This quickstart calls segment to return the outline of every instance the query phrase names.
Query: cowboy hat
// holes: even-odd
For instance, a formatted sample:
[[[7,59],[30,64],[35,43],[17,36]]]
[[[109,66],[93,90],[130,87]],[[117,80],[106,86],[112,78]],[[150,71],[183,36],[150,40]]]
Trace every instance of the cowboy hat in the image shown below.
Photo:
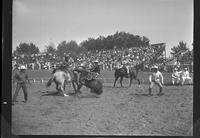
[[[94,63],[98,63],[100,61],[96,60],[95,59]]]
[[[81,63],[82,68],[83,67],[86,67],[86,63],[87,64],[85,61]]]
[[[26,70],[26,68],[23,64],[20,68],[20,70]]]
[[[158,69],[158,66],[155,65],[150,68],[152,69]]]

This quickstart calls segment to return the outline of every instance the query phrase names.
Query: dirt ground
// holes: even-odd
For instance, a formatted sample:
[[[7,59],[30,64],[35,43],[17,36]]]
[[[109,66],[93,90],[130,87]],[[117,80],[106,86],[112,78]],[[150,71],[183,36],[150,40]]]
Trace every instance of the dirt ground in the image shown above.
[[[165,95],[157,96],[158,88],[155,86],[153,90],[153,96],[147,96],[148,90],[148,85],[143,85],[139,86],[133,83],[132,88],[124,87],[126,88],[112,88],[111,84],[104,84],[104,91],[100,97],[101,98],[96,98],[91,94],[87,88],[82,88],[82,94],[78,97],[75,96],[72,87],[67,86],[67,92],[71,96],[63,97],[55,95],[55,85],[52,85],[46,93],[45,83],[34,83],[29,89],[29,103],[23,103],[23,93],[21,90],[18,97],[18,103],[12,106],[12,133],[16,135],[143,135],[188,136],[192,136],[193,116],[193,86],[165,86],[163,90]]]

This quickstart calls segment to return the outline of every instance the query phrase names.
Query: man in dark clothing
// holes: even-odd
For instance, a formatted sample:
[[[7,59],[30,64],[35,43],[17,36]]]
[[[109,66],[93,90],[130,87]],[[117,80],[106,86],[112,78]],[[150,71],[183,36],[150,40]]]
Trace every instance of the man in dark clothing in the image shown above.
[[[28,76],[26,72],[26,68],[25,66],[21,66],[20,69],[20,71],[15,73],[14,77],[13,78],[13,86],[16,81],[17,83],[16,88],[13,98],[12,104],[14,105],[15,102],[17,102],[16,99],[21,88],[22,88],[22,89],[24,93],[24,97],[25,101],[24,102],[26,103],[28,99],[27,85],[27,81],[30,85],[30,82],[28,78]]]
[[[100,74],[100,68],[98,64],[98,60],[94,61],[94,66],[89,70],[92,72],[94,72]]]

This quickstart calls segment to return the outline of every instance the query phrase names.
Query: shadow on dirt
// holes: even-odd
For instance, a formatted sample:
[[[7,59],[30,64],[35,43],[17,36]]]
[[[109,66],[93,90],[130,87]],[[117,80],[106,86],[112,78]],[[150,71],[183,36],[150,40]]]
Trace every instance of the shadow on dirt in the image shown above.
[[[113,87],[115,86],[104,86],[102,87],[111,88],[122,88],[120,89],[127,88],[131,88],[128,86],[122,86],[124,87],[118,86]]]
[[[78,95],[78,98],[99,98],[101,97],[96,95],[90,94],[86,95]]]
[[[60,96],[62,95],[58,92],[54,90],[52,91],[45,90],[47,91],[38,91],[43,94],[40,96]],[[68,93],[69,91],[66,93],[67,92],[64,92],[70,96],[75,96],[77,95],[73,92]]]
[[[44,93],[40,96],[60,96],[60,94],[56,91],[57,92],[53,91],[49,92],[49,91]]]
[[[141,93],[143,94],[135,94],[131,93],[128,95],[139,96],[149,96],[149,94]]]

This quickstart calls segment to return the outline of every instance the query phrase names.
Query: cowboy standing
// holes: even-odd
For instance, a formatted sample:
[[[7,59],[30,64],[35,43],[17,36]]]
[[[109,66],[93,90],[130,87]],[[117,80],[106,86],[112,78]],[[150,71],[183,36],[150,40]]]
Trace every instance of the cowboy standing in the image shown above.
[[[163,82],[163,76],[161,72],[159,70],[158,72],[158,67],[156,66],[154,66],[151,68],[152,72],[149,77],[150,86],[149,87],[149,95],[153,95],[151,94],[152,90],[154,84],[158,85],[160,89],[160,91],[158,95],[161,95],[162,93],[163,86],[161,85],[165,84]]]
[[[12,104],[14,105],[15,102],[17,102],[16,99],[21,88],[22,88],[22,89],[24,93],[24,97],[25,101],[24,102],[26,103],[28,99],[27,85],[27,81],[30,85],[30,82],[28,78],[28,76],[26,72],[26,67],[22,65],[20,68],[20,71],[15,73],[13,80],[13,85],[16,81],[17,83],[16,88],[13,98]]]

